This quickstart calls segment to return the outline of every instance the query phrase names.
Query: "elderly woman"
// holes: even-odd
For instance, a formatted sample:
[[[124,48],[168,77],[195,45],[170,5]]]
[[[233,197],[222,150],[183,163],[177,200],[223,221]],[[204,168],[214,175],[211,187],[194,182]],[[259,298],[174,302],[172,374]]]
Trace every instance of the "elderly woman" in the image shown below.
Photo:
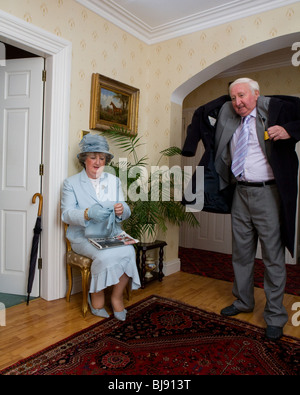
[[[103,136],[88,134],[83,137],[80,143],[81,152],[77,156],[84,169],[79,173],[66,179],[63,186],[61,206],[62,210],[62,220],[69,225],[67,232],[67,236],[74,252],[92,258],[90,291],[88,300],[92,313],[98,316],[105,317],[109,316],[104,307],[105,303],[104,289],[109,286],[113,286],[111,297],[111,302],[115,318],[125,321],[126,317],[126,310],[123,303],[123,292],[130,278],[132,279],[132,289],[137,289],[141,286],[136,264],[135,251],[132,245],[121,246],[99,250],[88,241],[88,237],[110,237],[122,233],[121,222],[129,217],[131,213],[129,207],[124,200],[120,180],[113,175],[104,171],[104,166],[113,158],[106,140]]]

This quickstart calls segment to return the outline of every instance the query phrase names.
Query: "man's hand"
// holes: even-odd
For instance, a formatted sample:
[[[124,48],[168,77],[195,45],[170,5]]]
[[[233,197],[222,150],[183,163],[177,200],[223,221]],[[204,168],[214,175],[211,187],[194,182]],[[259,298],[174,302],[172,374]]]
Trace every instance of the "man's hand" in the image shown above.
[[[283,139],[281,140],[289,139],[290,137],[290,136],[284,128],[278,125],[274,125],[276,126],[269,127],[268,130],[268,134],[270,139],[275,141]]]

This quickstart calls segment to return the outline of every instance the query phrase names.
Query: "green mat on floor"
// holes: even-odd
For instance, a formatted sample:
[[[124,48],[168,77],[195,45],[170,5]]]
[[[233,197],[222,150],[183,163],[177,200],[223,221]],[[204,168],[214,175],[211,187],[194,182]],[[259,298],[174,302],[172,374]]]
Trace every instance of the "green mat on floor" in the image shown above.
[[[23,303],[27,301],[27,295],[17,295],[4,293],[0,293],[0,302],[4,304],[5,306],[5,308],[7,308]],[[30,300],[37,299],[34,297],[30,297]]]

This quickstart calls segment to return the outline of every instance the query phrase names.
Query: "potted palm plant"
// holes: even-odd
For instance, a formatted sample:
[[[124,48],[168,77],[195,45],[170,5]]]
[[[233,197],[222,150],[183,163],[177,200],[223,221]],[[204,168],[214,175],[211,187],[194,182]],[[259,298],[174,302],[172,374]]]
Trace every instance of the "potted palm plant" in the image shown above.
[[[182,185],[183,171],[177,169],[177,174],[171,174],[166,167],[162,170],[158,167],[162,157],[171,157],[181,154],[181,149],[173,146],[160,152],[161,156],[155,167],[153,167],[149,175],[146,167],[149,167],[147,155],[139,158],[137,152],[137,148],[142,145],[141,138],[136,135],[131,135],[123,128],[115,125],[106,130],[101,132],[105,137],[114,142],[117,147],[124,151],[128,156],[133,158],[133,162],[119,162],[110,164],[114,169],[115,174],[122,180],[123,187],[125,183],[127,189],[126,200],[129,205],[131,210],[131,217],[123,223],[124,230],[133,237],[143,241],[150,241],[151,237],[155,239],[157,228],[163,232],[167,231],[168,222],[179,226],[183,222],[188,222],[190,226],[194,227],[199,226],[199,222],[192,212],[187,212],[180,200],[176,199],[176,187]],[[124,174],[127,176],[124,184]]]

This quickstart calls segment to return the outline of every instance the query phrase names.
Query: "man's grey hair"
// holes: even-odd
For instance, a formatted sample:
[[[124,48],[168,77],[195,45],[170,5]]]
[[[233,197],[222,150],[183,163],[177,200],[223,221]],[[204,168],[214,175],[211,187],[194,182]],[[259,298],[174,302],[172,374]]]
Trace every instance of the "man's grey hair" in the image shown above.
[[[231,90],[234,85],[243,83],[247,83],[249,86],[253,94],[257,91],[260,92],[260,88],[258,82],[253,80],[249,78],[239,78],[230,84],[229,89],[229,94],[231,94]]]

